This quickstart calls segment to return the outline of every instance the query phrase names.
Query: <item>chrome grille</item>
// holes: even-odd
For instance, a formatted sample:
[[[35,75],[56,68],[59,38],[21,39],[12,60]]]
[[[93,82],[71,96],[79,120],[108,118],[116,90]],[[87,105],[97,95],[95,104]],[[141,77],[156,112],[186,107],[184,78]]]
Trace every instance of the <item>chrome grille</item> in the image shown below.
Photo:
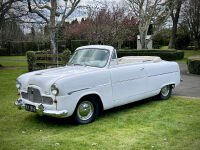
[[[28,90],[28,100],[33,101],[31,102],[42,103],[42,98],[39,90],[31,87],[29,87]]]
[[[42,96],[44,97],[42,97],[43,99],[43,103],[46,104],[53,104],[53,101],[51,97]]]
[[[41,96],[40,92],[39,90],[35,88],[29,87],[28,89],[28,93],[22,92],[21,91],[22,98],[26,99],[32,102],[37,103],[49,104],[49,105],[53,104],[53,99],[51,97]]]
[[[28,99],[28,93],[23,92],[21,93],[22,97],[22,98],[27,99]]]

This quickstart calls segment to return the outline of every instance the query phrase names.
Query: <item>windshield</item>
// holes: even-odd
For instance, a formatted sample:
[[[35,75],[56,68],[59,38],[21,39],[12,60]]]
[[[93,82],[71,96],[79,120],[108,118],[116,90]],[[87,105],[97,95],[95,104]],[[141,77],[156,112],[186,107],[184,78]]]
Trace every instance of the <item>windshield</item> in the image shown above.
[[[80,65],[87,66],[100,67],[104,67],[106,64],[108,60],[109,55],[109,51],[108,50],[100,49],[82,49],[75,51],[75,52],[69,61],[68,65]]]

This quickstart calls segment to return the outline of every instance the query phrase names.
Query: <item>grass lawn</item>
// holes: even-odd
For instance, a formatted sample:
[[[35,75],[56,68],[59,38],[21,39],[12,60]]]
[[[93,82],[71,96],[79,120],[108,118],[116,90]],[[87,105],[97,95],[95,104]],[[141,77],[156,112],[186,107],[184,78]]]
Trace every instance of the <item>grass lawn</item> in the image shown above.
[[[5,67],[24,67],[28,66],[27,63],[28,62],[18,61],[0,61],[0,64],[4,66]]]
[[[0,60],[1,58],[0,63],[0,64],[4,66],[5,67],[24,67],[28,66],[26,61],[9,61],[7,60],[11,60],[15,59],[13,60],[20,59],[21,60],[22,59],[26,60],[26,56],[0,56]]]
[[[168,49],[168,46],[163,46],[161,47],[160,48],[160,49],[164,49],[164,50]]]
[[[197,51],[193,50],[183,50],[184,52],[184,58],[180,60],[176,60],[176,62],[186,62],[188,57],[198,55],[200,55],[200,50],[195,50]],[[169,48],[167,47],[169,46],[163,46],[159,49],[164,49],[164,50]]]
[[[0,59],[25,59],[26,60],[27,59],[26,56],[0,56]]]
[[[87,125],[75,125],[68,119],[58,119],[47,117],[41,117],[33,113],[22,110],[21,111],[16,108],[13,103],[18,98],[15,86],[15,80],[17,76],[28,71],[24,68],[19,68],[15,69],[0,69],[0,103],[0,150],[12,150],[21,149],[25,150],[52,149],[83,150],[91,149],[108,150],[122,149],[129,150],[145,149],[168,150],[166,149],[175,150],[183,149],[200,150],[200,99],[177,98],[173,97],[166,101],[156,100],[147,100],[137,103],[130,104],[125,106],[112,109],[99,116],[95,122]]]
[[[175,61],[178,62],[186,62],[188,57],[198,55],[200,55],[200,50],[194,51],[196,50],[184,50],[184,58],[180,60]]]

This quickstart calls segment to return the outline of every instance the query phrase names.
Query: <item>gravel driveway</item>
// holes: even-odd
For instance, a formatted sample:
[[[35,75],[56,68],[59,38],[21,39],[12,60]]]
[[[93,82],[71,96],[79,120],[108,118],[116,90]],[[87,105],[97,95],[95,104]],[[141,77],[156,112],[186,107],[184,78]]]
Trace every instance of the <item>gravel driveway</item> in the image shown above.
[[[198,75],[190,74],[187,68],[187,64],[185,63],[179,63],[179,65],[181,72],[181,77],[183,81],[182,81],[178,87],[176,87],[172,94],[174,96],[181,96],[192,97],[196,97],[200,98],[200,75]]]

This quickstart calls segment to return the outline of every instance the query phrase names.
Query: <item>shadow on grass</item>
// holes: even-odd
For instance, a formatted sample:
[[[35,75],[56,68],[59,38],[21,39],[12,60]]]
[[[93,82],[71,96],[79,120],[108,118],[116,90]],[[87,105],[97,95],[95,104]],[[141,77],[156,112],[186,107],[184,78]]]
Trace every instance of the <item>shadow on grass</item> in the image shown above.
[[[40,116],[36,114],[32,114],[34,115],[29,115],[24,119],[27,121],[29,121],[35,124],[42,124],[47,127],[52,127],[56,126],[56,127],[60,126],[60,127],[64,126],[67,127],[67,126],[69,127],[74,125],[75,124],[72,119],[71,117],[63,118],[58,118],[47,116]]]
[[[26,121],[30,121],[32,123],[37,124],[41,124],[46,127],[61,127],[68,128],[77,126],[77,124],[73,121],[72,117],[62,118],[58,118],[46,116],[40,116],[33,113],[32,115],[28,115],[25,119]],[[124,111],[144,105],[148,104],[150,102],[155,101],[159,101],[157,97],[154,97],[146,99],[131,103],[121,106],[120,106],[101,112],[98,118],[98,120],[102,120],[100,119],[111,116],[120,115],[117,113],[122,113]]]
[[[102,112],[100,116],[104,116],[108,114],[112,114],[115,115],[115,113],[119,113],[125,110],[131,109],[137,107],[141,107],[142,105],[146,105],[150,102],[156,101],[160,101],[159,100],[157,96],[153,96],[155,97],[152,97],[145,99],[134,102],[120,106],[109,109]]]

